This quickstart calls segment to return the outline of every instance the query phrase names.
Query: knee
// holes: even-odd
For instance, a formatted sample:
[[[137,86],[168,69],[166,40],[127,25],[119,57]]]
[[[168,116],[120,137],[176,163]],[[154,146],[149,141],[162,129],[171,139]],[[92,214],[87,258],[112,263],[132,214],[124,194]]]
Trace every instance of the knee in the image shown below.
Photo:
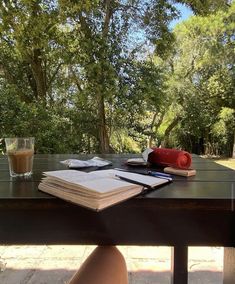
[[[126,264],[124,257],[121,252],[120,252],[116,246],[99,246],[94,250],[98,253],[97,254],[108,256],[108,258],[110,258],[114,261],[123,265],[127,265]]]
[[[108,246],[98,246],[95,248],[95,252],[96,250],[97,252],[111,255],[114,257],[122,259],[124,259],[123,255],[121,253],[116,246],[112,246],[106,245]]]

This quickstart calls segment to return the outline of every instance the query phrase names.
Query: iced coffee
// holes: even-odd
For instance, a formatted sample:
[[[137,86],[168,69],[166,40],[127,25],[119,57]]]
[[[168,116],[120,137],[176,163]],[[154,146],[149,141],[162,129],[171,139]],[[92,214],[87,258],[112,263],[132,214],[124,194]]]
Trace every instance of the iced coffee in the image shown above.
[[[6,143],[6,150],[8,158],[10,175],[13,177],[20,176],[28,176],[32,174],[33,163],[34,151],[34,138],[7,138],[5,139]]]

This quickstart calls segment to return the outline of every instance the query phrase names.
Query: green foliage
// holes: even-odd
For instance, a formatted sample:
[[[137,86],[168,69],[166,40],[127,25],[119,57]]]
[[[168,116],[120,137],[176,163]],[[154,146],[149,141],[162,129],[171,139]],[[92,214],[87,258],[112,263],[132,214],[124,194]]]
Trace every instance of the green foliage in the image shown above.
[[[228,124],[222,123],[219,115],[223,107],[227,107],[233,112],[235,108],[234,61],[235,56],[234,51],[234,37],[235,23],[234,19],[235,15],[234,11],[235,3],[228,9],[223,9],[206,17],[196,15],[183,23],[178,25],[174,31],[176,40],[175,49],[168,63],[171,67],[172,72],[168,90],[171,95],[175,97],[173,101],[181,105],[182,109],[181,114],[181,122],[172,134],[172,138],[177,141],[176,145],[198,153],[204,153],[213,154],[222,153],[231,154],[235,127],[232,122],[228,128]],[[215,131],[217,124],[223,125],[224,131],[224,140],[218,139],[220,134]],[[228,130],[229,134],[225,134]]]
[[[220,155],[230,157],[232,156],[232,152],[234,140],[235,118],[235,111],[231,109],[227,108],[223,108],[220,113],[218,118],[220,119],[213,125],[213,126],[211,130],[211,134],[213,138],[213,143],[210,143],[215,146],[214,152],[217,156]]]
[[[146,146],[163,144],[174,147],[183,147],[191,151],[200,139],[206,146],[212,142],[217,144],[216,152],[231,153],[223,148],[231,149],[233,128],[232,119],[228,121],[221,117],[224,107],[234,109],[235,104],[234,87],[234,26],[235,7],[234,2],[229,6],[226,1],[176,1],[192,8],[197,15],[180,25],[171,33],[169,27],[169,22],[180,14],[170,0],[133,0],[109,1],[87,0],[80,1],[68,0],[51,1],[47,0],[20,0],[12,1],[2,0],[0,6],[0,137],[13,136],[36,136],[36,152],[41,153],[53,153],[138,152],[143,150]]]

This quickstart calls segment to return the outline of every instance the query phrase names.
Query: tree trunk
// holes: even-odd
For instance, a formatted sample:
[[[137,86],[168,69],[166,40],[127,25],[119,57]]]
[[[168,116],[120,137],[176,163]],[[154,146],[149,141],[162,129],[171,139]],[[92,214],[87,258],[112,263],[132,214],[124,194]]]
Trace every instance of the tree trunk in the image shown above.
[[[234,158],[235,160],[235,129],[234,131],[234,135],[233,148],[232,158]]]
[[[102,94],[100,94],[96,97],[98,97],[98,133],[99,149],[100,153],[109,153],[111,152],[111,148],[109,142],[109,138],[106,125],[105,109],[104,104],[104,98]]]
[[[34,51],[33,58],[31,58],[31,65],[33,77],[36,83],[37,95],[38,98],[45,99],[46,97],[46,89],[47,91],[46,84],[46,80],[44,72],[42,65],[41,52],[39,49],[35,49]]]
[[[95,94],[94,95],[97,101],[97,118],[98,124],[97,122],[98,144],[100,153],[109,153],[114,152],[110,145],[109,141],[109,137],[106,123],[105,102],[105,95],[107,92],[105,84],[105,79],[106,65],[103,66],[103,62],[108,62],[108,60],[105,48],[106,48],[105,44],[100,50],[99,55],[97,61],[101,66],[101,70],[95,77],[91,76],[89,82],[93,88],[96,86]],[[102,28],[102,34],[101,34],[103,42],[106,43],[109,30],[109,27],[112,14],[112,9],[111,5],[113,1],[109,0],[104,1],[105,7],[105,13],[104,20]],[[86,20],[82,13],[79,13],[79,19],[82,30],[86,38],[91,39],[93,38],[92,30]],[[92,62],[94,63],[94,55],[92,50],[90,56]],[[88,75],[89,78],[89,71],[87,71]],[[94,84],[91,83],[92,80]]]
[[[148,147],[151,148],[153,145],[153,140],[154,136],[153,138],[154,134],[153,136],[154,130],[154,126],[156,130],[157,130],[159,126],[160,126],[162,122],[164,117],[164,113],[160,113],[160,116],[158,120],[157,124],[155,124],[156,122],[157,117],[158,113],[155,113],[153,117],[152,122],[150,128],[151,132],[148,143]]]
[[[38,95],[36,82],[32,73],[32,69],[30,65],[28,64],[26,64],[25,69],[26,69],[26,73],[29,84],[29,86],[30,86],[33,93],[33,95],[34,99],[38,100]]]
[[[105,91],[102,93],[98,94],[98,112],[99,130],[98,128],[99,136],[99,149],[101,153],[109,153],[113,152],[113,151],[110,145],[109,137],[107,129],[106,120],[105,108],[104,103],[104,95]],[[110,0],[106,0],[105,3],[106,9],[105,13],[105,17],[102,32],[102,37],[105,42],[108,34],[110,21],[112,14],[111,2]],[[103,60],[107,60],[105,52],[105,50],[103,50],[103,55],[101,52],[101,59]],[[104,82],[106,78],[101,78],[100,82]],[[102,71],[101,77],[103,77],[103,73]],[[102,69],[106,69],[103,67],[102,65]]]
[[[39,48],[34,48],[33,51],[32,55],[30,57],[30,64],[33,80],[36,82],[32,83],[36,85],[37,99],[45,100],[46,98],[47,90],[47,86],[45,70],[43,67],[42,50]],[[34,18],[39,18],[41,14],[42,9],[39,3],[39,1],[32,1],[32,12],[31,17]]]
[[[169,143],[169,138],[170,134],[173,129],[178,123],[181,119],[181,117],[179,116],[177,116],[166,129],[164,134],[164,138],[162,142],[161,140],[161,147],[168,147]]]

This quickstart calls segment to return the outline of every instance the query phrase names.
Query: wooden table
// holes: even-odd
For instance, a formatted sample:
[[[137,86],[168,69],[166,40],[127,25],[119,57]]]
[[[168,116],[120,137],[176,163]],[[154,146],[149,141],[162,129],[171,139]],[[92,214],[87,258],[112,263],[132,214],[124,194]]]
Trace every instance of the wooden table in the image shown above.
[[[0,156],[0,244],[68,244],[131,245],[146,245],[173,246],[172,271],[172,284],[187,284],[187,246],[221,246],[226,247],[225,254],[225,272],[224,283],[231,284],[230,279],[234,279],[235,275],[234,269],[231,264],[235,264],[234,258],[235,232],[234,205],[235,171],[219,165],[210,160],[203,159],[197,156],[193,157],[193,166],[197,171],[196,176],[188,178],[175,176],[173,182],[143,196],[139,196],[106,209],[98,213],[82,207],[68,203],[38,191],[38,184],[42,176],[42,171],[62,169],[66,168],[59,161],[69,158],[89,159],[93,156],[63,155],[35,155],[34,168],[34,173],[32,177],[27,179],[14,179],[9,177],[7,160],[5,156]],[[105,155],[104,158],[113,161],[113,167],[121,167],[127,158],[133,157],[137,155]]]

